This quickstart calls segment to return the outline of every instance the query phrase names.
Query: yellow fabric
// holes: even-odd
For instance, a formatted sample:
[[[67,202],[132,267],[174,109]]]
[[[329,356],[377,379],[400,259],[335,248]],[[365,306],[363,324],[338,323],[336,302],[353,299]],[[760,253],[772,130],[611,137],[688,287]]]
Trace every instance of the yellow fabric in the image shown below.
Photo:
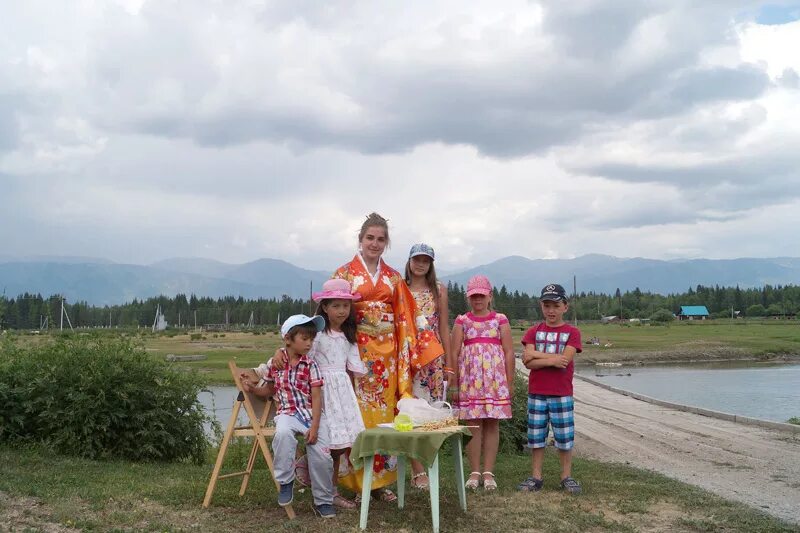
[[[412,365],[416,367],[420,358],[419,349],[423,349],[423,360],[438,351],[432,358],[444,353],[441,344],[435,339],[422,339],[418,343],[416,322],[419,318],[424,319],[416,309],[413,297],[399,273],[381,261],[378,282],[374,282],[357,255],[352,261],[336,270],[333,277],[346,279],[351,283],[352,292],[361,294],[361,299],[354,303],[356,314],[358,347],[360,356],[367,368],[367,374],[355,380],[355,392],[366,428],[375,428],[379,423],[392,422],[396,413],[396,405],[399,398],[412,397]],[[388,455],[378,455],[374,463],[373,490],[393,483],[396,479],[396,458]],[[340,478],[340,484],[354,491],[361,491],[362,471],[358,470]]]

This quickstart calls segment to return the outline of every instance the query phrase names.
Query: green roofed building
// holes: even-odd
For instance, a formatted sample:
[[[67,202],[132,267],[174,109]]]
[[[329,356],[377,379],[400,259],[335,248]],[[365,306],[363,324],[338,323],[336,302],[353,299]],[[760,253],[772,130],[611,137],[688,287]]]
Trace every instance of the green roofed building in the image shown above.
[[[709,313],[706,306],[681,306],[680,312],[678,316],[678,320],[704,320],[709,317]]]

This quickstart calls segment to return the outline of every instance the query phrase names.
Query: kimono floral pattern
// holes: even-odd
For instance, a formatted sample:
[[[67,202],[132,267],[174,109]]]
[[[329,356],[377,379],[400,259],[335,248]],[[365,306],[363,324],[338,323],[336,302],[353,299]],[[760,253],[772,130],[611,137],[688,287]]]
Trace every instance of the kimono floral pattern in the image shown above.
[[[393,421],[397,402],[400,398],[412,396],[411,374],[413,364],[420,359],[416,323],[418,313],[413,297],[399,273],[380,260],[380,272],[376,283],[366,270],[360,258],[356,256],[352,261],[336,270],[333,277],[347,279],[351,284],[353,292],[361,294],[361,299],[354,303],[357,326],[357,341],[359,354],[367,369],[367,374],[355,380],[355,391],[365,426],[370,429],[378,424]],[[376,456],[374,464],[373,489],[380,488],[394,482],[396,478],[396,458]],[[361,472],[356,472],[339,480],[342,485],[352,490],[361,491]],[[435,338],[422,348],[422,357],[430,357],[431,352],[443,353],[443,349]]]

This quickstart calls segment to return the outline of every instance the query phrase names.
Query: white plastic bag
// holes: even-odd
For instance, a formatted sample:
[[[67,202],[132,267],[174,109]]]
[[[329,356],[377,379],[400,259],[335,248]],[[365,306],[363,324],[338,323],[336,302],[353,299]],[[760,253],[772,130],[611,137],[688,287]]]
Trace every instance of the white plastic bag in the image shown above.
[[[428,404],[424,399],[406,398],[400,400],[397,405],[399,413],[408,415],[411,419],[413,424],[416,426],[433,422],[437,422],[452,418],[453,414],[451,406],[446,402],[437,401],[432,404]]]

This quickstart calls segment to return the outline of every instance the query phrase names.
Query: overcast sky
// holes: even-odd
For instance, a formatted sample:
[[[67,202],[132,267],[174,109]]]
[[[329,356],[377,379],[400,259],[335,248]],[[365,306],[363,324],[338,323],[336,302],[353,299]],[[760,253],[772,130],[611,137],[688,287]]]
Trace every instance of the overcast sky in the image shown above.
[[[669,259],[798,256],[800,239],[800,2],[713,0],[549,0],[537,2],[370,2],[167,0],[72,1],[0,1],[0,256],[80,255],[142,265],[170,257],[206,257],[236,264],[270,256],[312,269],[330,269],[348,260],[356,249],[356,233],[365,215],[374,210],[389,218],[393,245],[386,258],[400,268],[412,243],[424,240],[436,248],[439,268],[472,267],[512,254],[533,258],[568,258],[590,253]]]

